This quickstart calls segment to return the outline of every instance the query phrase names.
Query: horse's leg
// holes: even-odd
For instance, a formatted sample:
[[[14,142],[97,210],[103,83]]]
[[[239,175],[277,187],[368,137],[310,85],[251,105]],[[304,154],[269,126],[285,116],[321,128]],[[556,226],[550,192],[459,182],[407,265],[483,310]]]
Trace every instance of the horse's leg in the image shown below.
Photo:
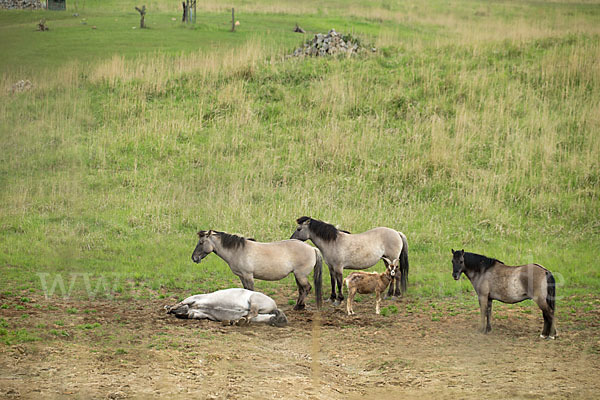
[[[402,293],[400,287],[401,277],[400,279],[401,274],[396,274],[394,281],[395,283],[395,287],[394,296],[397,297],[401,297],[402,295]]]
[[[355,314],[353,310],[353,300],[356,293],[357,289],[353,287],[349,291],[347,301],[347,313],[348,315],[352,315]]]
[[[244,288],[245,289],[249,290],[254,291],[254,283],[253,276],[251,275],[244,275],[240,276],[241,281]]]
[[[544,338],[548,338],[548,336],[554,336],[551,331],[552,327],[553,317],[553,313],[546,301],[542,296],[535,296],[534,300],[541,310],[543,315],[544,323],[542,331],[540,337]]]
[[[377,290],[376,291],[376,314],[379,315],[380,313],[380,308],[381,296],[381,292]]]
[[[335,269],[338,292],[338,293],[337,297],[334,303],[335,306],[339,306],[344,299],[343,292],[342,294],[343,286],[343,267],[340,267]]]
[[[250,308],[249,312],[245,317],[245,324],[250,324],[251,320],[257,316],[258,316],[259,310],[259,305],[257,302],[253,302],[251,298],[250,300]]]
[[[481,295],[481,293],[478,297],[480,305],[480,331],[483,333],[487,333],[486,326],[486,321],[488,302],[488,295]]]
[[[487,322],[486,329],[486,333],[490,332],[492,330],[491,327],[491,322],[492,308],[492,304],[493,300],[490,298],[488,298],[488,302],[487,306],[486,315]]]
[[[328,265],[330,277],[331,285],[332,289],[331,290],[331,295],[327,302],[334,302],[336,298],[336,275],[334,270],[332,266]]]
[[[194,319],[211,319],[209,315],[199,310],[191,309],[187,314],[187,318]]]
[[[294,310],[301,310],[305,309],[305,299],[311,289],[311,286],[306,276],[302,277],[295,276],[296,281],[298,288],[299,294],[296,305],[294,306]]]

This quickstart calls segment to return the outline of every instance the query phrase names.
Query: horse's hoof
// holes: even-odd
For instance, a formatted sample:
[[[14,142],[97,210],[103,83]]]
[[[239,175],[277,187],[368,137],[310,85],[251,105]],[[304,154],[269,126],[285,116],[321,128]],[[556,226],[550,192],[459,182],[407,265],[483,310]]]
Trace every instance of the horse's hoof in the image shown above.
[[[340,301],[336,299],[333,303],[334,308],[335,307],[338,307],[341,303]]]
[[[549,337],[542,334],[540,334],[540,338],[545,339],[546,339],[548,338]]]
[[[554,336],[549,336],[549,339],[554,340],[555,340],[556,337]]]
[[[294,306],[293,310],[298,311],[304,310],[305,309],[305,305],[298,305],[298,304]]]

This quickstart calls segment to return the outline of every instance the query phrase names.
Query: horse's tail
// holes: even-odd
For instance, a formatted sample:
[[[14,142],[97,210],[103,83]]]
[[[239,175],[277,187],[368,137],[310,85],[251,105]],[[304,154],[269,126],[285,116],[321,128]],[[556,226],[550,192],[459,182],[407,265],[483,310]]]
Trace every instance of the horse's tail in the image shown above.
[[[406,236],[402,232],[398,232],[402,239],[403,244],[399,259],[400,265],[402,294],[404,295],[407,290],[407,286],[409,269],[408,252],[408,245]]]
[[[554,311],[555,309],[556,287],[556,285],[555,280],[553,275],[550,271],[546,271],[547,287],[547,292],[546,301],[549,307]]]
[[[323,261],[321,253],[319,249],[315,247],[316,261],[314,268],[313,279],[315,288],[315,292],[316,298],[317,308],[321,308],[322,304],[322,267]]]

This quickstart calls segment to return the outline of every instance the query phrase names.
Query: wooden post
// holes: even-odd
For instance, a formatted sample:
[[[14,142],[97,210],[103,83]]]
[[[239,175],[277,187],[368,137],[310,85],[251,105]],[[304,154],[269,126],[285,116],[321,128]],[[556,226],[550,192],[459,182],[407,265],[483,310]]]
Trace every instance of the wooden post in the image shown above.
[[[196,24],[196,10],[197,10],[196,6],[197,0],[193,0],[193,6],[194,10],[193,17],[193,23]]]
[[[185,23],[187,18],[187,10],[185,1],[182,1],[183,14],[182,17],[182,23]]]
[[[235,23],[234,8],[232,8],[232,25],[231,32],[235,32]]]

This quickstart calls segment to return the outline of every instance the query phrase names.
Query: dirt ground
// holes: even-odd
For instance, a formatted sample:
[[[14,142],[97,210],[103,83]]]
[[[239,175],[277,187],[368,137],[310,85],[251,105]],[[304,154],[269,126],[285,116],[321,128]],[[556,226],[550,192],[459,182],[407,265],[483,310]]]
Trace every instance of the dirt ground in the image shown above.
[[[283,297],[274,296],[291,322],[283,329],[263,325],[228,326],[208,321],[180,320],[164,313],[163,305],[175,303],[175,299],[147,300],[68,301],[33,298],[25,306],[15,308],[20,299],[0,297],[5,307],[0,312],[5,328],[31,330],[38,340],[0,345],[0,398],[151,398],[155,397],[217,399],[288,399],[505,398],[598,398],[600,361],[600,299],[592,298],[586,315],[573,315],[569,324],[558,322],[559,337],[555,341],[539,339],[543,319],[537,309],[495,307],[492,333],[484,335],[477,332],[478,311],[467,306],[457,310],[409,298],[398,302],[386,301],[383,306],[396,305],[398,312],[378,316],[374,314],[374,299],[367,297],[355,305],[356,316],[345,316],[343,309],[326,305],[319,314],[312,308],[302,312],[294,312]]]

